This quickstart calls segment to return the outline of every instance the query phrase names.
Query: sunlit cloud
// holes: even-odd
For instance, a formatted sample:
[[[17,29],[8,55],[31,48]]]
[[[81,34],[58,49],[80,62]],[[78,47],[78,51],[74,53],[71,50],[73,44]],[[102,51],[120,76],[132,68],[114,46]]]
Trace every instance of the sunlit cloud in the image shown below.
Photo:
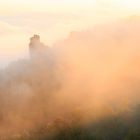
[[[14,52],[19,53],[19,48],[25,49],[21,48],[28,45],[27,41],[28,37],[35,33],[41,34],[43,41],[48,44],[51,45],[57,41],[66,37],[72,31],[87,30],[85,29],[91,28],[95,25],[99,23],[104,23],[112,21],[120,18],[125,17],[132,15],[139,14],[140,4],[139,0],[41,0],[37,1],[33,0],[5,0],[0,2],[0,41],[1,39],[0,46],[6,46],[4,47],[0,47],[0,52],[5,54],[5,58],[10,54],[3,50],[9,49],[12,54]],[[13,46],[17,47],[17,49],[10,49],[7,46],[10,46],[9,42],[6,41],[6,37],[12,40]],[[16,39],[19,35],[23,36],[17,43]],[[25,44],[25,46],[22,45]]]

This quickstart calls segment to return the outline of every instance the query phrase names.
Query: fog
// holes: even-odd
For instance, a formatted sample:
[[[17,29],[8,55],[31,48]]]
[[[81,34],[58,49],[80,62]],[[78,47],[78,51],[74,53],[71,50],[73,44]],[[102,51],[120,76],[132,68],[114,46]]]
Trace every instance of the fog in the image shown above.
[[[139,47],[140,43],[139,39],[140,33],[140,21],[138,16],[133,16],[116,22],[106,23],[107,24],[97,25],[90,29],[77,32],[71,32],[67,38],[58,42],[49,48],[47,45],[43,53],[36,58],[20,59],[12,62],[5,68],[0,71],[0,137],[6,137],[14,135],[22,135],[23,133],[27,133],[43,125],[45,125],[49,134],[55,132],[54,125],[57,120],[69,122],[73,125],[73,119],[78,118],[77,124],[83,125],[88,124],[109,116],[119,114],[131,110],[132,107],[137,105],[140,103],[139,86],[140,74],[139,70],[140,66],[140,54]]]

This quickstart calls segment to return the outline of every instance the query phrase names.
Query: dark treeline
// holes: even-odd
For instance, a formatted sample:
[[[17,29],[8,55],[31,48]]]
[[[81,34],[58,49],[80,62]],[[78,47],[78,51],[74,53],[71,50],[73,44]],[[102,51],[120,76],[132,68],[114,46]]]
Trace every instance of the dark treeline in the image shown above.
[[[96,122],[91,123],[87,125],[78,125],[79,123],[79,119],[75,117],[76,118],[71,118],[71,120],[67,120],[67,123],[64,118],[64,120],[58,118],[52,123],[54,124],[50,126],[53,131],[53,133],[47,130],[51,129],[42,124],[41,126],[29,132],[19,136],[14,136],[13,138],[9,138],[9,139],[20,140],[140,140],[140,106],[137,106],[132,109],[122,114],[117,115],[104,118]],[[53,135],[50,134],[52,133]]]

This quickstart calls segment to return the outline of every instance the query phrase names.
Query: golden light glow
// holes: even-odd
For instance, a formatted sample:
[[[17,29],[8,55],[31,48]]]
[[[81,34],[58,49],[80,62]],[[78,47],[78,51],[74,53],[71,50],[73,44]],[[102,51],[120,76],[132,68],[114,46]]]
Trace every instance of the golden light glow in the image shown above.
[[[0,32],[1,30],[0,39],[1,40],[0,45],[0,57],[5,53],[5,57],[9,56],[9,54],[6,55],[8,49],[10,53],[14,52],[18,54],[20,53],[16,50],[23,50],[26,44],[27,37],[33,35],[31,34],[37,33],[41,35],[44,41],[45,41],[49,44],[53,44],[56,41],[65,37],[72,31],[87,29],[95,25],[95,24],[107,22],[115,19],[129,16],[134,15],[140,15],[140,0],[0,0]],[[12,41],[10,42],[6,42],[7,38]],[[10,46],[12,42],[12,46],[16,46],[16,49]],[[21,38],[17,41],[17,38]]]
[[[94,9],[94,6],[96,6],[96,0],[38,0],[40,1],[36,0],[37,1],[33,0],[6,0],[4,1],[0,1],[0,15],[4,14],[8,14],[8,15],[13,13],[15,14],[20,13],[37,12],[45,12],[62,13],[66,13],[67,11],[74,14],[73,12],[79,10],[84,9],[88,10],[90,9]],[[72,9],[74,10],[71,10]]]
[[[125,11],[127,14],[127,11],[136,11],[134,10],[140,11],[140,1],[138,0],[41,0],[37,1],[33,0],[3,0],[5,1],[0,1],[0,14],[1,14],[3,10],[4,12],[8,13],[27,12],[36,12],[40,11],[55,12],[64,12],[70,10],[68,11],[74,12],[72,11],[74,10],[83,9],[94,11],[95,10],[100,10],[102,13],[103,8],[107,6],[107,8],[112,8],[112,10],[116,10],[114,8],[115,7],[119,8],[117,10],[127,10]],[[70,9],[74,9],[72,10]]]
[[[140,6],[140,0],[119,0],[119,3],[121,7],[126,8],[130,10],[139,10]]]

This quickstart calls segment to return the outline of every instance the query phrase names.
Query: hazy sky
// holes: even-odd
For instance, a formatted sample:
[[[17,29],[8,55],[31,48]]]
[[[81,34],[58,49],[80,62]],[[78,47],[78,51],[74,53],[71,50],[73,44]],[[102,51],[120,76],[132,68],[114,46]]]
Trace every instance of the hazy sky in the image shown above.
[[[9,62],[20,57],[24,57],[28,50],[28,38],[35,33],[40,34],[43,41],[47,44],[51,45],[56,41],[67,36],[70,31],[77,30],[83,30],[91,27],[98,23],[109,22],[107,21],[113,20],[117,18],[130,15],[139,14],[140,4],[140,0],[1,0],[0,3],[0,65],[4,65]]]

